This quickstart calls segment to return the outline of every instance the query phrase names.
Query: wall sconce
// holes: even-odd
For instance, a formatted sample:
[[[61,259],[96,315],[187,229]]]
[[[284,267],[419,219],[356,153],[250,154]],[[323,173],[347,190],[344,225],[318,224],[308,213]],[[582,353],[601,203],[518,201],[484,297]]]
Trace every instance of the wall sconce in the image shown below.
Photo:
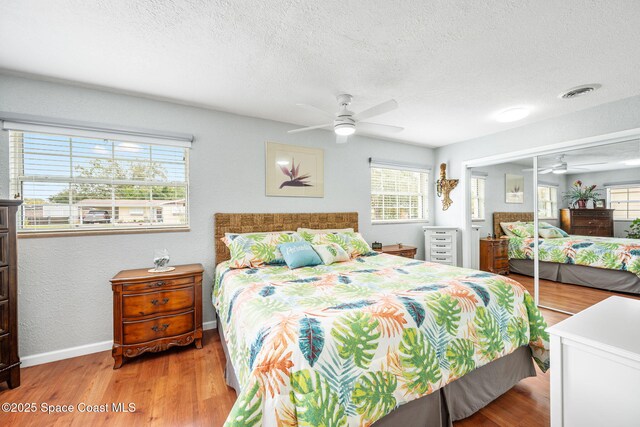
[[[450,207],[453,202],[450,197],[450,192],[458,186],[459,179],[446,179],[446,163],[441,163],[440,168],[440,177],[436,183],[437,196],[442,198],[442,208],[444,212]]]

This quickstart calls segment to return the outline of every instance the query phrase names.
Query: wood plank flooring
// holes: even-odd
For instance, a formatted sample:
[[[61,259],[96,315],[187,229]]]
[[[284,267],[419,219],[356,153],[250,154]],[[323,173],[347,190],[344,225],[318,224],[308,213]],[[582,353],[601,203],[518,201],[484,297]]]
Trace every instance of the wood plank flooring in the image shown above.
[[[22,369],[22,386],[12,391],[0,384],[0,402],[31,403],[56,405],[85,403],[91,405],[119,403],[135,403],[136,410],[132,413],[77,413],[64,413],[46,414],[40,411],[26,414],[0,413],[0,425],[23,426],[86,426],[124,426],[131,427],[140,425],[165,426],[221,426],[236,398],[235,392],[225,384],[223,374],[225,360],[217,331],[205,331],[204,348],[199,351],[192,347],[175,348],[163,353],[145,355],[129,361],[119,370],[112,370],[113,361],[109,351]],[[538,373],[537,377],[525,379],[489,405],[467,419],[455,423],[456,427],[479,426],[549,426],[549,374]],[[579,311],[609,295],[582,286],[570,291],[552,283],[547,284],[550,292],[569,292],[572,310]],[[544,309],[543,314],[550,325],[563,320],[568,315]],[[532,291],[533,283],[531,277],[510,275]]]

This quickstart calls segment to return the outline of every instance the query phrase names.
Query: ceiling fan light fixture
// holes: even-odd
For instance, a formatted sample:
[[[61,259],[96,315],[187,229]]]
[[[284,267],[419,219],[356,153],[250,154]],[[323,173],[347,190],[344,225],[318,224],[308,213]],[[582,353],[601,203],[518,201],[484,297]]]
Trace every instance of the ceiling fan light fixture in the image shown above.
[[[351,123],[339,123],[334,126],[334,130],[335,134],[343,136],[346,136],[351,135],[355,133],[355,125]]]
[[[557,167],[553,168],[552,173],[555,174],[566,174],[568,171],[567,164],[565,163]]]
[[[517,121],[523,119],[529,115],[531,111],[530,107],[521,106],[516,107],[512,107],[498,112],[495,116],[496,121],[504,123],[512,122]]]

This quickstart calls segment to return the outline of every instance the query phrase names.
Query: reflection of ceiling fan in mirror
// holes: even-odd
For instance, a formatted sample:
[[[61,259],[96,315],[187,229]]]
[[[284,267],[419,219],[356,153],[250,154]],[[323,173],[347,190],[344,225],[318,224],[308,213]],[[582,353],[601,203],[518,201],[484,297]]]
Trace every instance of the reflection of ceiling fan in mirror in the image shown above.
[[[564,174],[571,173],[579,171],[590,170],[583,166],[591,166],[603,164],[607,162],[585,163],[577,164],[573,164],[569,165],[567,161],[565,161],[565,156],[564,154],[557,157],[557,162],[551,165],[537,168],[540,175],[551,173],[556,174]],[[529,171],[533,171],[533,168],[529,168],[527,169],[523,169],[523,172]]]
[[[390,100],[375,106],[356,114],[348,109],[352,99],[352,96],[348,94],[341,94],[337,96],[338,106],[338,110],[335,114],[314,106],[303,104],[297,104],[304,108],[321,113],[334,121],[328,123],[291,130],[287,133],[296,133],[316,129],[329,128],[333,128],[336,135],[336,143],[346,143],[349,135],[358,132],[372,132],[377,133],[400,132],[404,128],[395,126],[364,122],[362,120],[380,115],[396,109],[399,106],[395,100]]]

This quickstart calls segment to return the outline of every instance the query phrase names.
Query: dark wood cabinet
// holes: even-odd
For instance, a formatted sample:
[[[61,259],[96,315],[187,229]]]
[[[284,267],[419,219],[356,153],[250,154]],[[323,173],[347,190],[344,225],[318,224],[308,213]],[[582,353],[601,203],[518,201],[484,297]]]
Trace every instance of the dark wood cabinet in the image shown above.
[[[377,251],[380,252],[407,258],[415,258],[416,253],[418,248],[412,246],[402,245],[403,246],[395,245],[388,245],[381,247],[383,248]]]
[[[561,209],[561,228],[569,234],[574,235],[590,236],[613,237],[614,233],[613,209]]]
[[[184,346],[195,342],[196,348],[202,348],[202,279],[203,267],[199,264],[176,266],[174,271],[163,273],[150,273],[145,269],[120,271],[111,281],[113,293],[114,341],[112,352],[114,360],[114,369],[119,368],[126,357],[134,357],[145,352],[159,352],[173,346]]]
[[[14,388],[20,386],[20,362],[18,348],[18,323],[17,288],[18,284],[17,271],[17,243],[16,218],[17,210],[23,201],[17,200],[0,200],[0,383],[7,382],[9,388]]]
[[[508,239],[496,239],[484,238],[480,240],[480,270],[486,271],[496,274],[509,274],[508,242]]]

